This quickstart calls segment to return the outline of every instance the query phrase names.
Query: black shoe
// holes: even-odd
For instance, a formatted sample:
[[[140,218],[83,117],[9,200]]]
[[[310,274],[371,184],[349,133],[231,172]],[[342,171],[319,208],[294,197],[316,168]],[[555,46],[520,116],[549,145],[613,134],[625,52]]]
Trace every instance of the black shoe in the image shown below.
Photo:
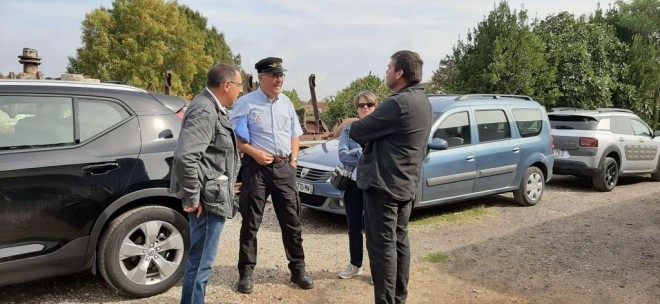
[[[300,272],[292,274],[291,278],[291,282],[297,284],[300,288],[305,289],[313,289],[314,287],[314,283],[312,279],[306,272],[306,271],[303,270]]]
[[[251,275],[244,275],[240,277],[238,285],[238,288],[237,288],[239,292],[245,294],[249,294],[253,292],[253,280]]]

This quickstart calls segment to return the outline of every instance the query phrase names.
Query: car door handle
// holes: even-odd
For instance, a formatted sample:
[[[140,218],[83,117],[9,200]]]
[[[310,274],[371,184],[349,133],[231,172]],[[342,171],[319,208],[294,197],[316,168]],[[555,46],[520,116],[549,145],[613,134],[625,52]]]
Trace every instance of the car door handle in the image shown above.
[[[513,153],[519,153],[520,152],[520,148],[517,147],[512,149]]]
[[[111,171],[119,168],[121,166],[116,162],[110,162],[108,163],[97,164],[87,165],[83,166],[81,169],[82,172],[88,172],[92,174],[93,175],[100,175],[105,174]]]
[[[645,141],[642,137],[641,139],[640,137],[639,142],[645,142]]]
[[[466,157],[466,160],[469,161],[474,161],[475,158],[474,155],[470,155]]]
[[[617,139],[621,142],[625,141],[625,139],[621,137],[620,137]]]

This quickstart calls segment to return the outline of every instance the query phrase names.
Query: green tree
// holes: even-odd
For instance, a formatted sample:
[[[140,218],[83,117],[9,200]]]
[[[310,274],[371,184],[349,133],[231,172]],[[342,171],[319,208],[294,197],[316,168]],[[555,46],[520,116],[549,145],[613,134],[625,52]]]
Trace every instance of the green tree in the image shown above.
[[[524,9],[519,12],[511,10],[506,2],[500,2],[493,11],[468,34],[465,42],[459,40],[458,44],[453,48],[453,54],[446,57],[440,64],[432,79],[432,85],[454,93],[496,93],[538,95],[544,93],[545,86],[551,81],[552,74],[548,72],[548,68],[544,55],[544,44],[532,31],[527,19],[527,13]],[[548,94],[542,94],[543,99],[547,99]]]
[[[623,60],[626,49],[625,45],[620,42],[608,26],[600,22],[589,23],[584,15],[576,19],[573,15],[567,12],[563,12],[556,15],[552,15],[540,22],[535,31],[545,44],[547,60],[550,66],[550,72],[556,78],[549,88],[557,93],[557,103],[545,105],[552,105],[591,109],[601,107],[610,107],[615,104],[613,97],[620,93],[622,89],[619,82],[625,67]]]
[[[202,16],[199,12],[192,9],[184,5],[180,5],[179,10],[185,14],[191,23],[193,31],[202,32],[204,37],[203,38],[204,54],[211,56],[212,63],[226,63],[233,64],[237,66],[241,66],[241,58],[239,54],[234,55],[224,38],[224,34],[218,31],[218,29],[214,26],[208,29],[208,21],[206,17]],[[206,72],[195,74],[191,87],[192,92],[197,92],[202,90],[206,84]],[[243,75],[244,80],[246,76],[244,72]]]
[[[223,37],[215,28],[206,29],[206,18],[188,8],[174,1],[152,0],[115,0],[110,9],[102,7],[87,14],[82,24],[82,47],[78,48],[76,57],[69,57],[68,72],[85,74],[103,80],[115,80],[146,89],[153,82],[157,91],[164,92],[165,76],[166,71],[173,71],[171,93],[189,98],[203,89],[206,73],[213,63],[222,62],[240,65],[240,56],[232,54]]]
[[[303,106],[299,96],[296,90],[294,89],[292,90],[284,90],[282,93],[287,96],[291,100],[293,104],[295,109],[299,109]]]
[[[452,55],[446,55],[446,57],[440,61],[439,65],[438,70],[434,71],[431,81],[426,86],[427,93],[441,93],[448,92],[456,82],[459,73],[455,57]]]
[[[339,91],[336,95],[330,96],[325,98],[324,101],[328,106],[328,111],[322,114],[322,119],[330,128],[340,121],[344,118],[353,117],[357,117],[357,112],[354,103],[354,98],[360,91],[371,91],[378,97],[380,101],[391,95],[391,91],[387,87],[384,82],[384,80],[370,73],[369,75],[355,80],[349,84],[349,86]]]
[[[634,0],[632,1],[617,1],[617,6],[608,11],[607,17],[609,24],[613,25],[619,38],[630,46],[630,50],[627,55],[626,60],[628,67],[625,72],[626,77],[623,86],[628,89],[622,95],[622,106],[632,109],[649,122],[657,129],[660,125],[659,113],[660,109],[660,0]]]

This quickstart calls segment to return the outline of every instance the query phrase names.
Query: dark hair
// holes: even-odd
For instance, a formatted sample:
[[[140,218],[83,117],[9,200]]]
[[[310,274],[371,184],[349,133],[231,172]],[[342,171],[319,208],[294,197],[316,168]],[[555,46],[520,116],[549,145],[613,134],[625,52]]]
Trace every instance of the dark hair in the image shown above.
[[[403,70],[404,74],[403,77],[408,84],[417,84],[421,82],[422,76],[423,62],[419,55],[415,52],[405,50],[394,53],[391,57],[391,59],[394,60],[394,65],[395,71]]]
[[[209,71],[207,75],[207,86],[213,88],[217,88],[223,83],[228,81],[232,81],[236,78],[236,74],[240,72],[235,66],[223,63],[220,63],[213,66]]]

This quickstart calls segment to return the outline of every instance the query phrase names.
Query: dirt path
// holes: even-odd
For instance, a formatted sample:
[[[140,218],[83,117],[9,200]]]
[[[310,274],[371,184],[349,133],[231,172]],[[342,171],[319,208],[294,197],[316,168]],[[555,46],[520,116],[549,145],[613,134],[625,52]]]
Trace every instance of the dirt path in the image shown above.
[[[472,222],[421,228],[410,232],[413,252],[409,303],[659,303],[660,297],[660,185],[643,178],[622,179],[619,186],[611,193],[593,192],[588,182],[572,177],[558,177],[549,184],[540,205],[532,207],[518,207],[509,196],[497,196],[462,204],[417,211],[413,214],[412,221],[431,215],[450,213],[470,205],[486,205],[495,215]],[[272,210],[268,210],[259,235],[259,262],[255,274],[255,292],[248,296],[235,292],[239,220],[232,220],[226,225],[214,274],[207,292],[207,303],[369,303],[373,301],[373,291],[369,281],[368,266],[364,275],[348,280],[336,279],[337,272],[345,266],[348,256],[345,220],[341,217],[307,210],[303,212],[305,248],[309,270],[316,281],[316,289],[304,292],[288,282],[288,271],[276,221]],[[4,287],[0,287],[0,303],[142,303],[146,300],[127,299],[107,286],[102,279],[86,274],[82,274]],[[180,285],[165,293],[147,300],[159,303],[177,303],[180,292]],[[437,252],[447,252],[451,260],[443,264],[433,264],[421,261],[424,256]]]

